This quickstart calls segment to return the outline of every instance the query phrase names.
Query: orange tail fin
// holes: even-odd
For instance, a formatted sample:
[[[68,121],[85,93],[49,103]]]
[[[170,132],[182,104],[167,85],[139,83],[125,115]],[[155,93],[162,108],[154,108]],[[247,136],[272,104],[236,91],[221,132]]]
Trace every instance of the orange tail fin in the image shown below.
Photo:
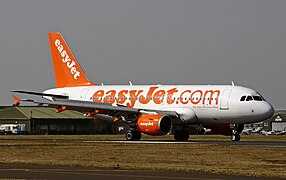
[[[68,46],[59,32],[50,32],[49,34],[49,38],[52,57],[56,82],[56,87],[59,88],[65,87],[84,86],[91,86],[95,85],[95,84],[89,81],[83,71],[79,64],[76,60],[69,48]]]

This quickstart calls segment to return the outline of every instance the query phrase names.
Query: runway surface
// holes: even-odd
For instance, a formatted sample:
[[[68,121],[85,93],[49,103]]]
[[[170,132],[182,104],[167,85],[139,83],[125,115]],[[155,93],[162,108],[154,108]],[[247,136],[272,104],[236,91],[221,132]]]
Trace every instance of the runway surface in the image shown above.
[[[103,140],[97,140],[95,141],[82,141],[80,142],[93,143],[119,143],[123,144],[125,143],[130,144],[134,143],[151,144],[200,144],[219,145],[235,146],[244,147],[271,147],[282,148],[286,148],[286,143],[284,142],[253,142],[249,141],[245,142],[241,141],[240,142],[222,141],[189,141],[185,142],[169,141],[165,141],[159,140],[161,141],[153,140],[135,141],[125,141],[107,140],[109,141]]]
[[[209,180],[207,179],[216,180],[238,180],[242,179],[247,180],[269,180],[272,178],[260,178],[239,176],[235,176],[217,175],[209,174],[187,173],[163,172],[141,171],[129,170],[109,169],[87,168],[83,168],[79,167],[75,168],[70,167],[50,166],[30,165],[8,164],[0,164],[0,179],[57,179],[67,179],[71,180],[75,179],[88,180],[88,179],[99,180],[103,179],[106,180],[161,180]]]

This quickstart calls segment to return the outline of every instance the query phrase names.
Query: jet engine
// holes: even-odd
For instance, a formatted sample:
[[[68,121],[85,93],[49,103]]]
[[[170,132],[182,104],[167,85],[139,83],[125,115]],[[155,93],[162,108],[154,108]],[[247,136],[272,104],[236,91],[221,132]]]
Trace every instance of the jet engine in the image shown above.
[[[171,130],[172,126],[172,121],[170,117],[166,115],[160,114],[142,114],[139,118],[137,122],[137,127],[139,131],[145,134],[151,135],[155,135],[159,136],[160,135],[164,135],[168,134]]]

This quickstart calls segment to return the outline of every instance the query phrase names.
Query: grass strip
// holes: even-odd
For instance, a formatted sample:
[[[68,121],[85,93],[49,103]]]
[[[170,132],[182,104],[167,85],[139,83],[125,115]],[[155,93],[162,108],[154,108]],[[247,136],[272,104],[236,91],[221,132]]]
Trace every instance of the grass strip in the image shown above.
[[[120,135],[116,136],[106,135],[76,136],[64,136],[0,136],[0,149],[1,147],[0,160],[3,163],[19,163],[49,165],[77,166],[88,167],[109,168],[134,169],[160,171],[192,172],[222,174],[263,177],[267,177],[286,178],[286,148],[260,147],[245,147],[221,145],[189,144],[141,144],[109,143],[85,143],[78,140],[124,140],[124,136]],[[255,136],[243,136],[243,141],[279,141],[286,142],[285,136],[274,137],[264,136],[257,137]],[[206,140],[214,141],[229,140],[229,137],[219,136],[191,136],[194,141]],[[172,136],[155,138],[157,140],[172,140]],[[153,139],[155,137],[144,136],[143,139]]]

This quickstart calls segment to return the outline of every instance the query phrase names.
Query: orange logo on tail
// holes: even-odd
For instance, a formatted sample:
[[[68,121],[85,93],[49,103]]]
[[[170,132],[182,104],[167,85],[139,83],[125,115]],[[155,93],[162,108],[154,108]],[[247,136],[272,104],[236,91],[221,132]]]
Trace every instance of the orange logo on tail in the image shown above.
[[[49,35],[50,45],[53,63],[54,64],[54,68],[56,83],[56,87],[59,88],[67,87],[84,86],[92,86],[96,84],[94,84],[88,80],[83,71],[70,50],[68,46],[61,35],[57,32],[50,32]]]
[[[64,64],[65,62],[67,66],[70,70],[70,72],[73,76],[74,74],[74,79],[78,79],[79,75],[80,77],[80,72],[78,71],[77,70],[75,66],[75,61],[70,59],[70,58],[66,51],[61,44],[60,40],[57,39],[55,42],[55,44],[57,47],[59,52],[63,58],[62,61]]]

